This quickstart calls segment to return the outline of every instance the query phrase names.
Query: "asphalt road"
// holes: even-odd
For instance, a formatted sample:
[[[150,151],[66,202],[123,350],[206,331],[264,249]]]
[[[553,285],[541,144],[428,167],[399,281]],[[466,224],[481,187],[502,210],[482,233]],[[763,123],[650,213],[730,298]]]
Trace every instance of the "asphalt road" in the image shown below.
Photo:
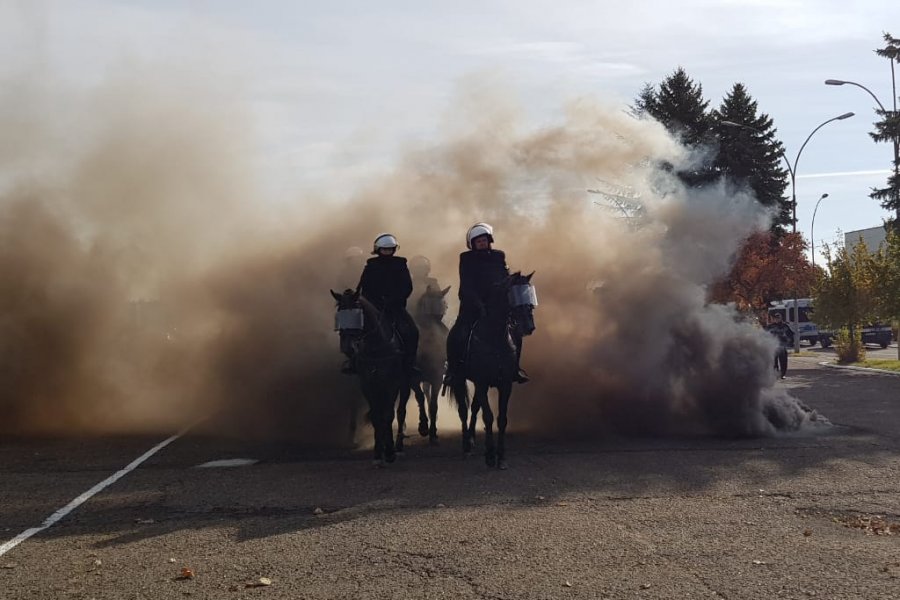
[[[575,442],[541,440],[521,433],[510,436],[510,470],[488,470],[478,456],[463,461],[458,455],[458,440],[445,434],[441,447],[432,448],[416,437],[404,458],[388,469],[373,470],[367,452],[233,441],[190,434],[178,439],[55,524],[0,555],[0,598],[280,598],[498,598],[900,598],[900,377],[819,367],[820,357],[791,357],[788,378],[779,384],[833,421],[834,427],[817,434],[741,440],[714,438],[608,439]],[[41,523],[45,518],[161,441],[161,436],[74,440],[3,440],[0,444],[0,544]],[[197,469],[205,461],[246,457],[260,461],[250,467]],[[183,566],[192,570],[193,578],[179,579]]]

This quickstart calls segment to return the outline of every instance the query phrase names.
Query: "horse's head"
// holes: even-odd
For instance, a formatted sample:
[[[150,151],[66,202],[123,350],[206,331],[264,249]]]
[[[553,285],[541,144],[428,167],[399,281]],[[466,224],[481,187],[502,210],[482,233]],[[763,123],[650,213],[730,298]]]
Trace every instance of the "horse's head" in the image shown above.
[[[443,289],[436,288],[428,285],[425,291],[419,299],[417,303],[417,316],[420,318],[432,318],[437,320],[441,320],[447,311],[448,306],[446,300],[446,296],[451,288],[450,286]]]
[[[533,312],[538,303],[535,288],[530,282],[534,272],[526,276],[516,272],[506,278],[505,283],[510,314],[510,320],[517,333],[521,336],[531,335],[535,329],[535,324]]]
[[[359,290],[346,289],[343,293],[339,294],[330,289],[332,297],[336,300],[335,330],[339,332],[340,336],[341,351],[345,353],[352,352],[354,346],[364,333],[364,312],[360,300],[360,294]]]

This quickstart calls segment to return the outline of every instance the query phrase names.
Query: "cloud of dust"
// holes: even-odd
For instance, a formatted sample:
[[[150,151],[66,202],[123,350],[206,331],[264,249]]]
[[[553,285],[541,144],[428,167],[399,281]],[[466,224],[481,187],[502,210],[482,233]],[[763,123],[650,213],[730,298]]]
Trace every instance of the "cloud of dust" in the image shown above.
[[[218,432],[322,442],[341,440],[359,393],[353,380],[337,372],[341,361],[328,288],[338,288],[345,247],[368,247],[378,232],[390,231],[400,239],[402,255],[425,254],[442,285],[456,285],[457,260],[467,228],[476,221],[490,221],[513,270],[536,271],[538,332],[526,341],[523,362],[534,382],[514,389],[511,425],[554,434],[599,432],[761,434],[801,427],[810,417],[794,399],[774,389],[773,341],[724,307],[705,304],[705,286],[726,270],[741,239],[768,221],[751,197],[728,195],[723,188],[689,192],[657,167],[658,162],[684,163],[685,153],[656,122],[636,120],[614,107],[587,100],[572,103],[556,125],[538,126],[523,121],[498,88],[468,81],[437,143],[410,151],[391,174],[360,188],[350,199],[298,196],[294,208],[273,208],[254,169],[253,124],[239,98],[228,104],[207,102],[200,84],[180,81],[164,68],[131,64],[91,90],[69,93],[66,123],[33,112],[49,105],[39,71],[12,82],[18,93],[0,96],[0,124],[16,123],[16,134],[0,141],[0,433],[37,433],[165,430],[213,413],[209,427]],[[643,225],[635,229],[594,205],[585,190],[598,178],[635,190],[646,210]],[[14,151],[20,140],[27,140],[27,154]],[[72,123],[77,124],[78,143],[71,142]]]

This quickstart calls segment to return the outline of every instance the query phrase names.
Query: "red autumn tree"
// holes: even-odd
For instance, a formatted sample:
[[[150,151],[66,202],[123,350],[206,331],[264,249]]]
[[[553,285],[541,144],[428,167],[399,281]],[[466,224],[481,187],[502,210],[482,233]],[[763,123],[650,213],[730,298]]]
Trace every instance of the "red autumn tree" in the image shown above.
[[[714,284],[710,290],[710,301],[721,303],[733,302],[740,310],[757,312],[760,316],[764,314],[770,301],[794,297],[808,297],[816,280],[815,269],[805,257],[806,242],[799,233],[775,235],[767,231],[752,234],[744,243],[729,274]]]

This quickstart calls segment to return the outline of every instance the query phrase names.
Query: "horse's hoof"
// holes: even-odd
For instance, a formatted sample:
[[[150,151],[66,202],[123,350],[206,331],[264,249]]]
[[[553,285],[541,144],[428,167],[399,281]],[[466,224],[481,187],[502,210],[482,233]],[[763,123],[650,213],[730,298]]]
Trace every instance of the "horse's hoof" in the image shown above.
[[[506,460],[502,459],[498,461],[497,468],[500,470],[507,470],[508,468],[508,464]]]
[[[425,437],[429,435],[429,430],[428,423],[423,421],[419,423],[418,431],[421,437]]]
[[[496,465],[496,457],[491,455],[486,455],[485,458],[485,462],[488,467],[495,467]]]
[[[431,436],[429,439],[429,445],[434,447],[440,445],[436,435],[435,436]]]
[[[390,463],[394,463],[396,460],[397,454],[395,453],[390,453],[385,456],[385,461],[390,464]]]
[[[372,464],[374,468],[379,469],[385,466],[383,460],[379,459],[374,459]]]

